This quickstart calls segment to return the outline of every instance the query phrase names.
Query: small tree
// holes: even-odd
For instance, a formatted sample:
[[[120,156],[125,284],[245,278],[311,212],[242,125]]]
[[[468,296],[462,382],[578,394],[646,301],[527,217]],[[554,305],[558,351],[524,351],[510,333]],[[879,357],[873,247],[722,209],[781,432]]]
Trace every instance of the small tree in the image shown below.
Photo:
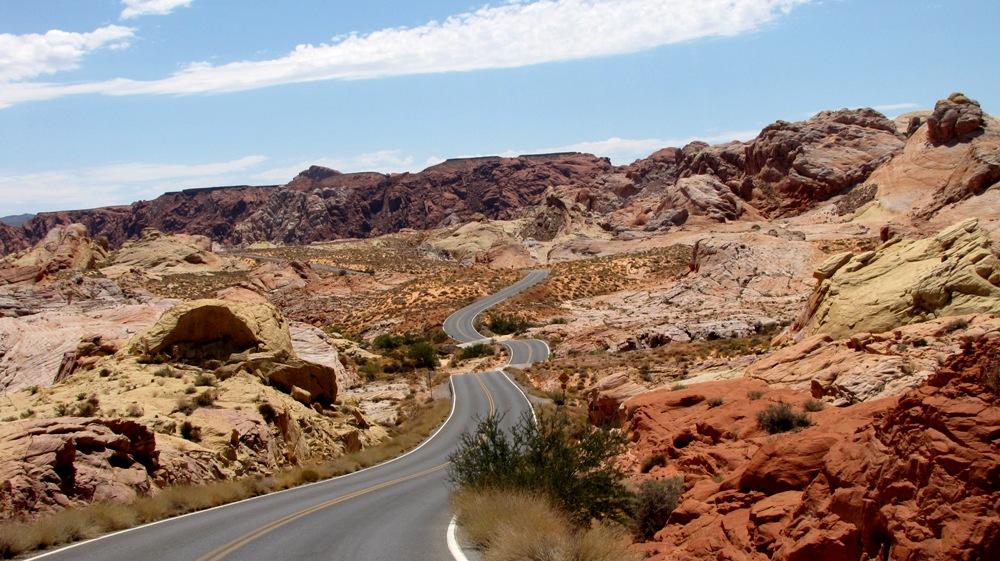
[[[541,416],[536,424],[529,414],[523,415],[508,432],[501,429],[502,417],[492,417],[480,422],[475,432],[463,434],[458,450],[451,455],[450,480],[459,486],[475,489],[507,489],[539,492],[547,496],[569,515],[574,523],[584,527],[593,519],[627,520],[632,494],[625,485],[626,475],[614,459],[623,451],[626,441],[620,434],[593,428],[578,433],[564,413],[557,412]]]

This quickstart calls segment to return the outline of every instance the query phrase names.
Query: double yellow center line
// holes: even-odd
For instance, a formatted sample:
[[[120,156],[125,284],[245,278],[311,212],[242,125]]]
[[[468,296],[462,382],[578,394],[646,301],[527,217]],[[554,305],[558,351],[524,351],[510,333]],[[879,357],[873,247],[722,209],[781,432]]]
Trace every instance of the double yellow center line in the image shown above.
[[[338,497],[293,513],[243,535],[222,545],[200,557],[195,561],[220,561],[228,555],[261,537],[292,522],[316,512],[366,494],[375,491],[436,472],[447,467],[450,462],[446,462],[437,466],[342,496]],[[493,398],[479,374],[475,375],[487,397],[490,407],[490,416],[495,415],[495,404]]]

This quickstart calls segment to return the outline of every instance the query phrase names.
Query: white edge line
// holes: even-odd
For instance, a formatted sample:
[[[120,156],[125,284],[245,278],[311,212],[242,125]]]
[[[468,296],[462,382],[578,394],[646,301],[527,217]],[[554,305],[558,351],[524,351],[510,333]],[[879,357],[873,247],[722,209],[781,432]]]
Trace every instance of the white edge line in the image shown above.
[[[392,463],[416,452],[439,434],[452,418],[455,412],[456,406],[455,391],[453,379],[449,376],[449,384],[451,388],[452,400],[451,409],[448,417],[435,432],[415,448],[393,459],[350,473],[303,485],[252,497],[238,501],[180,515],[121,530],[79,542],[45,552],[30,559],[39,559],[94,542],[121,534],[188,517],[235,505],[241,503],[273,496],[284,493],[345,478]],[[463,558],[457,561],[469,561]]]
[[[454,515],[449,522],[447,533],[447,542],[448,548],[455,561],[469,561],[458,542],[456,534],[457,534],[457,519]]]

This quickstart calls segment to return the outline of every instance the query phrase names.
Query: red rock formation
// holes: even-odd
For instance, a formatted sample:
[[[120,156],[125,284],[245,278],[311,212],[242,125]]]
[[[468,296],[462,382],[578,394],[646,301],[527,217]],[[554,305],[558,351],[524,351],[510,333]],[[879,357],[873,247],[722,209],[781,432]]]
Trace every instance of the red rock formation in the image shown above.
[[[184,233],[204,235],[219,243],[228,241],[234,227],[265,203],[275,191],[274,187],[239,186],[196,189],[167,193],[151,201],[140,201],[130,205],[83,210],[40,213],[25,223],[24,228],[29,239],[38,240],[56,225],[79,223],[86,225],[94,239],[106,237],[112,247],[117,248],[127,240],[138,238],[144,229],[151,227],[166,233]]]
[[[756,207],[772,216],[792,216],[810,208],[816,203],[863,182],[874,170],[903,148],[904,143],[893,122],[872,109],[842,110],[821,112],[807,121],[791,123],[779,121],[765,128],[758,137],[747,145],[743,180],[741,191]]]
[[[8,224],[0,222],[0,255],[6,255],[30,247],[30,245],[24,232],[23,228],[12,226]]]
[[[764,437],[753,424],[755,412],[775,398],[799,405],[806,396],[785,390],[770,389],[756,402],[740,396],[750,387],[748,379],[709,383],[677,392],[654,392],[633,398],[624,407],[632,412],[629,426],[638,457],[658,452],[669,457],[668,466],[651,470],[652,477],[682,473],[689,485],[680,505],[654,540],[641,546],[653,559],[708,559],[813,561],[817,559],[890,559],[895,560],[1000,559],[1000,453],[996,445],[1000,425],[1000,337],[984,336],[948,359],[943,368],[919,388],[901,396],[811,413],[814,426],[796,433]],[[722,404],[712,407],[691,398],[694,393],[722,398]]]

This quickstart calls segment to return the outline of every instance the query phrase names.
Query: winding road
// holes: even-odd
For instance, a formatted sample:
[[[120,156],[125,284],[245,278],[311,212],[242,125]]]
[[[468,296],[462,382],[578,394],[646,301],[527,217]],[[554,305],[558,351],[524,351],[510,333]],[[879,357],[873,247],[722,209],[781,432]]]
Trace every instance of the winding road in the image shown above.
[[[450,382],[453,395],[452,412],[443,426],[418,448],[394,460],[351,474],[135,528],[40,555],[35,559],[89,561],[131,561],[137,559],[155,559],[165,561],[257,561],[287,559],[370,561],[405,559],[411,561],[439,561],[453,558],[445,538],[451,516],[448,507],[447,457],[455,448],[462,433],[475,428],[479,419],[495,412],[505,413],[504,422],[512,423],[531,408],[524,395],[502,371],[453,375]],[[482,339],[471,323],[479,312],[544,279],[548,271],[532,271],[521,281],[450,316],[444,330],[463,343]],[[547,358],[548,348],[527,341],[506,341],[513,357],[526,363]]]

